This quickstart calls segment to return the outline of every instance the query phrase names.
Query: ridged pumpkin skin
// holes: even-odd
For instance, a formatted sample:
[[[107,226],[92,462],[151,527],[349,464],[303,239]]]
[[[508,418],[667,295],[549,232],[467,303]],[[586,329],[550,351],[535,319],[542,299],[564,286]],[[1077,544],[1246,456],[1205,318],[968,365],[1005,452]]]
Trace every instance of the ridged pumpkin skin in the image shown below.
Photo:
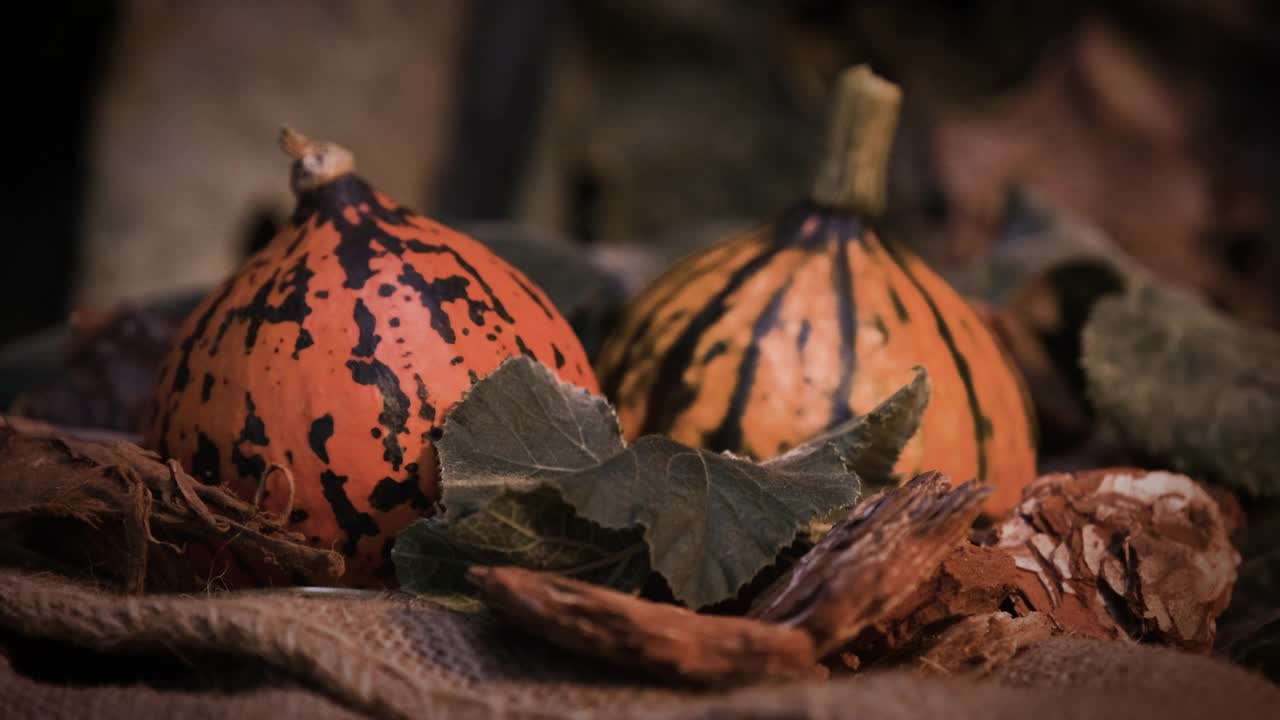
[[[264,473],[274,463],[290,468],[295,484],[290,521],[313,545],[338,548],[346,557],[345,585],[391,584],[388,554],[396,532],[428,509],[437,493],[437,463],[431,441],[452,405],[478,380],[510,356],[524,353],[554,368],[561,378],[595,392],[598,387],[578,338],[544,293],[523,275],[477,241],[396,205],[353,174],[301,193],[291,221],[272,242],[206,298],[185,322],[160,374],[147,440],[151,447],[178,460],[204,483],[224,483],[245,499],[253,498]],[[285,473],[270,472],[263,507],[281,513],[289,504]],[[251,582],[267,582],[260,573]]]
[[[895,469],[906,475],[937,468],[960,482],[973,477],[996,486],[986,510],[998,513],[1012,506],[1035,474],[1034,425],[1024,386],[999,344],[964,300],[912,253],[884,241],[855,213],[805,204],[788,211],[775,223],[731,239],[681,261],[634,299],[597,359],[597,371],[607,396],[615,402],[627,437],[661,432],[688,444],[764,458],[772,457],[843,421],[867,412],[913,378],[912,366],[924,365],[930,374],[933,393],[921,427],[904,450]]]

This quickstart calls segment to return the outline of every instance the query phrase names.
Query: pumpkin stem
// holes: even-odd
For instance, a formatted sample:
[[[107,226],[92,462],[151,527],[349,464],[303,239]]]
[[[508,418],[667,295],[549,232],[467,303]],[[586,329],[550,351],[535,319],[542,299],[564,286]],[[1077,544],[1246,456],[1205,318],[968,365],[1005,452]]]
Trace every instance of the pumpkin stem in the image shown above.
[[[296,193],[300,193],[315,189],[340,177],[354,171],[354,155],[344,147],[330,142],[315,141],[287,126],[281,128],[279,141],[281,149],[295,160],[291,172],[291,186]]]
[[[885,209],[889,156],[896,130],[901,102],[901,91],[898,86],[874,74],[868,65],[863,64],[844,70],[838,79],[828,116],[826,145],[812,190],[812,200],[819,205],[845,209],[869,216],[878,216]]]

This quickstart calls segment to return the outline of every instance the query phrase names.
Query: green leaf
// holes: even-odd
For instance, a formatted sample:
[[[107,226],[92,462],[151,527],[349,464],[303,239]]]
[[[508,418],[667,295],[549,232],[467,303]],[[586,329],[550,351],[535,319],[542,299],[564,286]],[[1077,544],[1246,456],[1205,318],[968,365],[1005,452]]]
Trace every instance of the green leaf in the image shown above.
[[[530,491],[503,491],[475,510],[452,519],[438,517],[417,521],[400,533],[391,554],[401,588],[413,592],[469,592],[472,586],[464,580],[465,572],[470,565],[513,565],[554,572],[626,591],[638,588],[649,575],[646,547],[638,529],[609,530],[582,519],[549,487],[540,487]]]
[[[814,440],[830,442],[835,445],[848,466],[861,480],[865,490],[876,490],[899,485],[902,479],[893,470],[902,449],[919,427],[930,397],[931,387],[927,373],[923,367],[916,367],[914,380],[901,388],[866,415],[847,422]]]
[[[763,463],[691,448],[664,437],[646,436],[628,448],[623,444],[615,415],[604,400],[558,380],[549,369],[529,359],[510,359],[480,383],[452,410],[437,448],[441,460],[444,518],[420,522],[404,533],[392,554],[403,583],[418,588],[457,584],[465,564],[507,562],[540,569],[568,568],[595,581],[628,588],[637,586],[641,566],[662,573],[676,598],[696,608],[730,598],[785,548],[808,523],[854,504],[861,490],[855,467],[887,483],[900,448],[915,431],[929,394],[925,371],[876,410],[782,456]],[[627,555],[641,533],[647,552],[642,565]],[[580,524],[566,531],[565,515]]]
[[[918,429],[931,394],[931,387],[927,373],[923,367],[917,366],[913,380],[901,388],[866,415],[851,420],[816,438],[814,442],[826,441],[835,444],[850,471],[854,472],[861,481],[863,492],[870,493],[901,485],[902,479],[893,469],[904,446]],[[814,518],[799,534],[806,544],[816,543],[844,514],[838,509],[821,517]]]
[[[1084,330],[1082,362],[1093,406],[1122,433],[1128,444],[1152,462],[1256,496],[1280,497],[1280,375],[1280,336],[1259,327],[1249,327],[1216,311],[1188,294],[1152,284],[1138,284],[1125,294],[1098,301]]]
[[[444,504],[449,517],[472,511],[505,490],[532,490],[548,479],[597,466],[625,449],[618,421],[607,401],[571,384],[562,383],[544,366],[523,357],[508,360],[471,390],[449,413],[442,438],[436,443],[440,461]]]
[[[806,446],[764,464],[692,448],[660,436],[646,436],[598,467],[550,480],[583,516],[610,528],[643,527],[652,567],[665,577],[676,599],[697,608],[730,598],[761,569],[773,562],[779,551],[793,540],[799,527],[812,518],[854,504],[859,494],[859,482],[846,468],[834,443]]]

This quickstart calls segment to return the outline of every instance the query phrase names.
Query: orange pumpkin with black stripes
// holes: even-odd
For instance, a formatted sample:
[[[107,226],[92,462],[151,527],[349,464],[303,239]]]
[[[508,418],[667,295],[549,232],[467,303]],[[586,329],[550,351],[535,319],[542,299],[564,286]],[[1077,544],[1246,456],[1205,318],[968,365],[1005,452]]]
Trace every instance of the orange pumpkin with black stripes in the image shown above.
[[[334,547],[346,556],[345,584],[391,584],[389,550],[396,532],[432,507],[437,494],[437,463],[431,443],[449,410],[474,383],[511,355],[526,354],[553,368],[561,378],[595,392],[598,387],[578,338],[541,289],[479,242],[397,205],[354,174],[351,153],[333,144],[312,142],[286,129],[282,144],[295,159],[292,182],[299,199],[289,225],[203,301],[185,322],[161,370],[146,436],[149,446],[182,462],[201,482],[225,484],[249,500],[265,482],[264,509],[289,513],[290,525],[317,546]],[[260,584],[274,580],[226,553],[231,572]]]
[[[915,364],[928,368],[933,393],[920,429],[905,448],[895,468],[906,477],[925,469],[940,469],[960,481],[974,478],[996,486],[986,509],[997,513],[1013,505],[1036,472],[1034,424],[1022,380],[997,341],[966,302],[913,253],[878,234],[874,221],[884,202],[886,168],[900,100],[898,89],[862,67],[844,72],[833,104],[827,154],[810,199],[787,211],[775,221],[686,258],[636,296],[598,356],[596,370],[606,393],[615,403],[627,437],[659,432],[693,445],[767,459],[872,408],[912,378]]]

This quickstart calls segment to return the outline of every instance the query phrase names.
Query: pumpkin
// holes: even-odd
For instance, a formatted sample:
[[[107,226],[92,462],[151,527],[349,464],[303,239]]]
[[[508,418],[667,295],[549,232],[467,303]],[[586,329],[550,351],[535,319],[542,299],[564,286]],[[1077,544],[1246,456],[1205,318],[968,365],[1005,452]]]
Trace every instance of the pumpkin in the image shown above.
[[[257,498],[266,511],[288,513],[291,528],[305,534],[311,544],[339,549],[346,557],[345,585],[392,584],[389,551],[396,532],[432,507],[438,496],[438,467],[432,443],[450,409],[474,383],[512,355],[525,354],[551,367],[564,380],[596,393],[599,389],[577,336],[540,288],[477,241],[401,207],[354,174],[352,153],[334,144],[313,142],[286,128],[281,143],[293,158],[292,183],[298,201],[290,221],[271,242],[203,300],[181,327],[162,367],[153,398],[145,442],[163,455],[176,458],[204,483],[224,484],[246,499]],[[258,569],[241,567],[254,583],[275,582]]]
[[[832,105],[827,146],[811,196],[764,226],[713,245],[680,261],[630,301],[597,358],[596,369],[606,395],[615,402],[626,437],[659,432],[689,444],[765,460],[869,410],[913,378],[913,366],[925,366],[931,379],[931,399],[919,430],[905,446],[894,470],[906,478],[924,470],[941,470],[960,481],[973,478],[996,486],[986,510],[997,513],[1015,504],[1023,486],[1035,477],[1035,429],[1024,384],[1000,344],[961,296],[905,247],[883,236],[876,223],[885,201],[887,165],[900,105],[900,89],[861,66],[843,72]]]

